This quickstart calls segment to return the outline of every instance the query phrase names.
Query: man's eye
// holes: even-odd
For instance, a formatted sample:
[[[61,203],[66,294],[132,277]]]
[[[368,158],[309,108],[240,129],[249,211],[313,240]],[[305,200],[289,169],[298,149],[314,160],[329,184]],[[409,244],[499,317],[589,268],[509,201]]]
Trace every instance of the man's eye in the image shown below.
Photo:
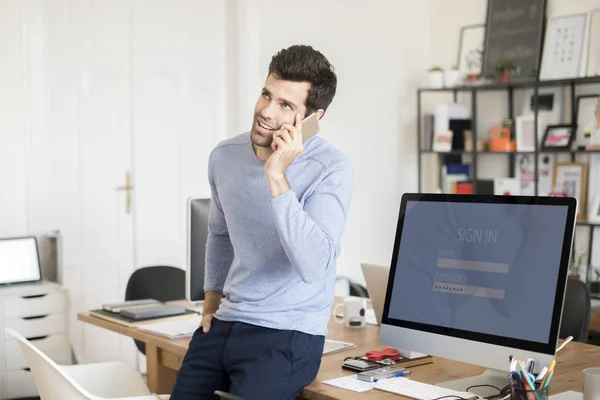
[[[288,110],[291,110],[291,106],[289,104],[285,103],[281,106],[284,108]]]
[[[263,92],[262,95],[263,98],[268,99],[270,98],[269,94],[265,92]]]

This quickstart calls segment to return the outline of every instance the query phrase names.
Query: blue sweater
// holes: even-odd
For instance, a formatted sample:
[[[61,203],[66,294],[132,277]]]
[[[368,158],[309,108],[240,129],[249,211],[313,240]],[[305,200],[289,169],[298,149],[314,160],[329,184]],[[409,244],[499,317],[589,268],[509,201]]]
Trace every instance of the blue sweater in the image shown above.
[[[295,330],[316,335],[326,335],[334,291],[336,271],[336,258],[341,252],[340,243],[349,208],[353,183],[353,172],[349,159],[318,135],[307,141],[303,152],[287,167],[286,176],[291,189],[275,198],[271,198],[263,162],[254,153],[248,132],[222,142],[210,154],[208,171],[212,194],[207,245],[204,290],[219,292],[225,296],[215,316],[221,320],[242,322],[274,329]]]

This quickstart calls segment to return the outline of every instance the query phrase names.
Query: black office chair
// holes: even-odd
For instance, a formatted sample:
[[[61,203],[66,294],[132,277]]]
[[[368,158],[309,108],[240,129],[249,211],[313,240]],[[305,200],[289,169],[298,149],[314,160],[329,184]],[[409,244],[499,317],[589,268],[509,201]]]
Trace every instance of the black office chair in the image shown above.
[[[563,309],[563,313],[559,335],[559,337],[563,339],[569,336],[573,336],[573,340],[578,342],[587,343],[589,330],[591,307],[591,301],[589,292],[585,283],[577,279],[568,278],[567,282],[567,286]]]
[[[150,266],[138,269],[132,274],[128,281],[125,296],[125,300],[155,299],[163,302],[167,301],[180,300],[185,299],[185,271],[176,267],[168,266]],[[137,348],[145,355],[145,344],[134,339]]]
[[[218,390],[217,389],[214,393],[215,400],[244,400],[244,399],[238,396],[225,392]]]

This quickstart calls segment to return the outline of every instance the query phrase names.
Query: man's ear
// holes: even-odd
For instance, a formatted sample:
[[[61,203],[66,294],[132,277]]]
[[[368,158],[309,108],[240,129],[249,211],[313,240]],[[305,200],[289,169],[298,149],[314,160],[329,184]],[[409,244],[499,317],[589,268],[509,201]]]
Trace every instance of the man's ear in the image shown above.
[[[325,110],[321,109],[320,109],[316,111],[318,120],[320,120],[324,114]]]

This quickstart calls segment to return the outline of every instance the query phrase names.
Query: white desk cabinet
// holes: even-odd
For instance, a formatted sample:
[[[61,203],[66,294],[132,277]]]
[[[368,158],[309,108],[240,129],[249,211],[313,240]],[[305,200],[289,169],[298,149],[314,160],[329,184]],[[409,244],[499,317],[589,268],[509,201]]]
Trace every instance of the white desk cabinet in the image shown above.
[[[5,328],[12,328],[28,339],[38,348],[52,359],[59,364],[72,364],[71,352],[67,326],[67,298],[66,293],[58,284],[49,282],[33,284],[26,284],[0,287],[0,399],[11,399],[37,396],[37,391],[32,374],[28,368],[28,364],[17,342],[5,333]]]

